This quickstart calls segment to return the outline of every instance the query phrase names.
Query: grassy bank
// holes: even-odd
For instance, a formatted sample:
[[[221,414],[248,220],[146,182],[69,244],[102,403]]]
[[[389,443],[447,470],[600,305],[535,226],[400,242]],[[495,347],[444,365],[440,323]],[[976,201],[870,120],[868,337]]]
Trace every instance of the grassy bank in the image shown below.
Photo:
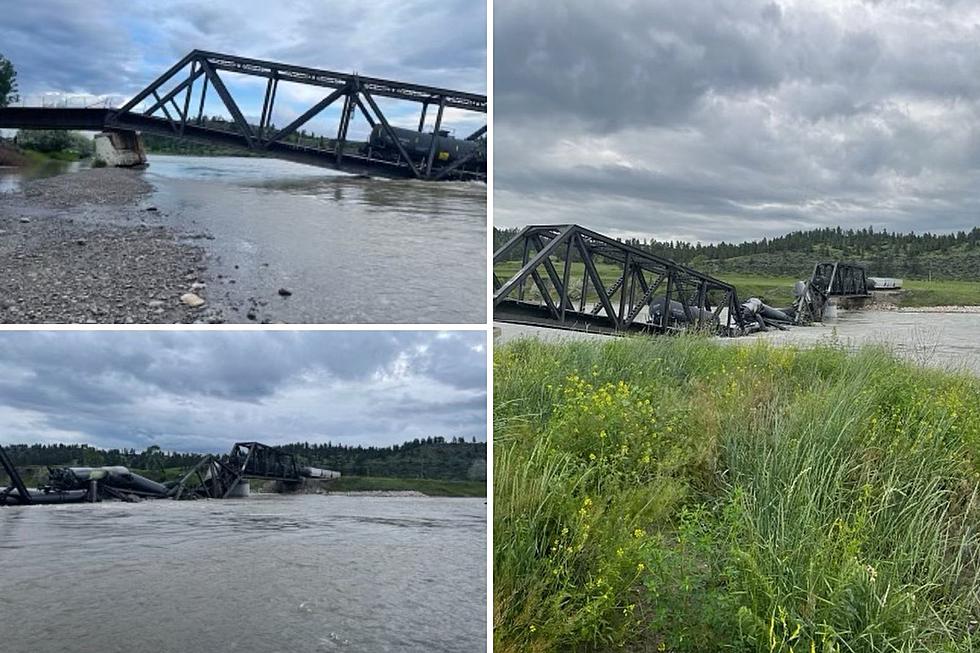
[[[331,492],[392,491],[416,491],[429,496],[456,497],[485,497],[487,493],[487,483],[480,481],[454,481],[431,479],[344,476],[324,484],[324,490]]]
[[[703,339],[665,338],[560,343],[519,341],[495,350],[494,638],[499,651],[632,650],[671,651],[972,651],[980,648],[980,504],[980,384],[973,378],[917,369],[876,348],[849,354],[830,346],[806,351],[764,345],[722,346]]]
[[[936,281],[905,279],[903,283],[903,291],[890,297],[900,307],[916,307],[966,305],[975,306],[980,304],[980,282],[946,280]],[[796,280],[788,277],[770,277],[749,275],[719,274],[720,278],[736,286],[740,298],[759,297],[771,305],[785,306],[793,302],[792,289]]]

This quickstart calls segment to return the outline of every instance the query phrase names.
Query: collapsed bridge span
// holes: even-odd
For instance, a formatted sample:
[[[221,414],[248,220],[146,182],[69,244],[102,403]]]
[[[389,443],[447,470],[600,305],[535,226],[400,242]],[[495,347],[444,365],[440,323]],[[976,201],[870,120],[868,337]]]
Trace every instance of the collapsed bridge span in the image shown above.
[[[761,298],[751,297],[740,303],[736,286],[671,260],[576,225],[539,225],[526,227],[494,253],[494,321],[607,334],[644,333],[669,333],[692,330],[726,336],[736,336],[822,321],[833,304],[831,300],[860,303],[871,296],[866,269],[861,264],[839,261],[816,263],[809,280],[796,283],[793,304],[780,308],[769,306]]]
[[[301,465],[295,456],[275,447],[256,442],[237,442],[226,456],[205,455],[177,481],[159,483],[121,466],[87,467],[48,467],[48,482],[37,488],[29,489],[4,449],[0,445],[0,466],[10,480],[7,487],[0,487],[0,505],[19,505],[91,502],[107,500],[138,501],[145,499],[172,499],[176,500],[242,498],[249,495],[249,479],[275,480],[281,488],[296,488],[306,479],[329,480],[340,476],[340,472]]]

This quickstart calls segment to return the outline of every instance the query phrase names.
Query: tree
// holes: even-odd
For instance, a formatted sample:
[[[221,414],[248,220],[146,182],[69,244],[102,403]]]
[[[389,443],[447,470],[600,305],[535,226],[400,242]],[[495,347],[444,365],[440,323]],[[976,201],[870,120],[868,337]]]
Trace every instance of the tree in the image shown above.
[[[19,101],[17,82],[16,83],[17,74],[11,62],[0,53],[0,108],[5,107],[12,103]]]

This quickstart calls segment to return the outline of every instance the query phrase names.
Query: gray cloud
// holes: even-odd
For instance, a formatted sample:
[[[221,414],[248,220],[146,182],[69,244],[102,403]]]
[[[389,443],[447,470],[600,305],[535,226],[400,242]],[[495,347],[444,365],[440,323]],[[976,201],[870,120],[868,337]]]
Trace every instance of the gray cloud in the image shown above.
[[[172,0],[123,4],[112,0],[39,0],[35,2],[4,2],[0,24],[0,52],[13,61],[18,70],[22,96],[50,92],[132,96],[192,49],[203,49],[365,74],[477,92],[486,90],[486,9],[483,2],[422,0],[411,2],[384,0],[368,3],[340,0],[326,4],[318,0],[285,0],[271,5],[267,0]]]
[[[980,161],[980,10],[974,3],[931,0],[852,3],[745,0],[717,0],[679,5],[668,0],[553,3],[506,1],[495,3],[495,224],[514,227],[530,222],[579,222],[614,234],[710,241],[758,238],[796,229],[841,224],[916,231],[968,229],[977,224],[980,195],[976,181]]]
[[[0,333],[0,442],[79,441],[106,447],[143,447],[153,443],[172,449],[224,451],[236,440],[255,439],[272,443],[302,440],[386,445],[431,435],[486,438],[486,335],[476,332],[39,332]]]

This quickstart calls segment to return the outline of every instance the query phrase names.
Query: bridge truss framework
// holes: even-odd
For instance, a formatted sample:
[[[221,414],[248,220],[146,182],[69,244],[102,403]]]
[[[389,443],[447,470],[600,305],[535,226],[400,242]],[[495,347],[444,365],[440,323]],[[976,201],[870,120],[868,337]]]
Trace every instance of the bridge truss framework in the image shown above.
[[[193,50],[118,109],[85,109],[14,107],[0,110],[0,127],[36,129],[131,130],[244,149],[281,158],[362,174],[431,180],[458,179],[486,180],[485,146],[473,148],[467,155],[446,164],[436,160],[437,139],[432,137],[428,151],[421,155],[407,151],[376,99],[382,97],[421,105],[418,132],[423,132],[429,108],[436,110],[433,135],[441,131],[446,108],[486,114],[488,98],[484,95],[211,52]],[[323,98],[283,128],[274,128],[272,122],[280,81],[330,89]],[[267,79],[259,125],[251,125],[218,71]],[[355,114],[361,115],[372,129],[379,125],[398,152],[391,158],[353,149],[347,133]],[[306,143],[295,137],[301,127],[336,103],[343,103],[335,136],[310,138]],[[214,90],[231,117],[230,130],[218,129],[205,124],[204,107],[209,90]],[[487,133],[486,124],[464,138],[482,145]],[[198,80],[202,83],[198,99],[192,102]],[[136,110],[144,102],[151,103],[144,111]]]
[[[526,227],[494,253],[494,268],[512,259],[513,251],[520,251],[520,268],[504,281],[494,273],[494,320],[565,329],[614,333],[635,331],[663,333],[691,329],[713,329],[730,335],[744,328],[737,292],[734,286],[685,266],[576,225],[539,225]],[[572,270],[576,262],[582,263],[581,287],[573,288]],[[615,265],[616,278],[603,280],[601,267],[607,269]],[[529,298],[528,287],[532,283],[538,294]],[[658,302],[661,309],[651,318],[652,307]],[[646,308],[648,319],[640,319]]]
[[[862,299],[871,297],[866,268],[858,263],[837,262],[820,262],[816,264],[810,278],[804,285],[803,290],[796,302],[796,323],[822,322],[824,308],[832,297]]]

